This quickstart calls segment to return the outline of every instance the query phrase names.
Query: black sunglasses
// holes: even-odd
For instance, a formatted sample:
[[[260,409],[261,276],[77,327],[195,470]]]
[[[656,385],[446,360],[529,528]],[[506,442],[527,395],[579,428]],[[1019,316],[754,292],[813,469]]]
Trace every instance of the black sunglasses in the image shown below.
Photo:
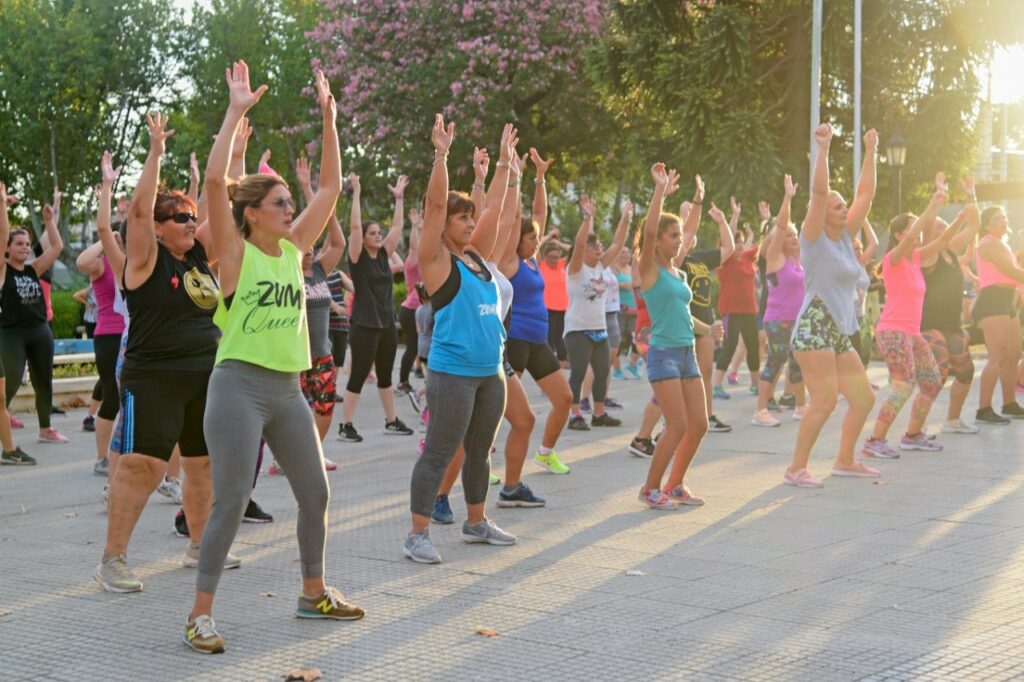
[[[193,222],[197,222],[197,217],[195,214],[187,212],[179,212],[169,216],[158,219],[158,222],[172,221],[178,224],[186,224],[191,221]]]

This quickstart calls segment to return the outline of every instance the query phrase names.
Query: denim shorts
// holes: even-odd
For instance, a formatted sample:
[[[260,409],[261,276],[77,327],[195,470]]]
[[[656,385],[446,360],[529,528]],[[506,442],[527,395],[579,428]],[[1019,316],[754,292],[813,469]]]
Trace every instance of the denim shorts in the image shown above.
[[[697,363],[694,346],[672,347],[666,348],[650,345],[647,354],[647,368],[648,378],[650,383],[667,380],[700,378],[701,374]]]

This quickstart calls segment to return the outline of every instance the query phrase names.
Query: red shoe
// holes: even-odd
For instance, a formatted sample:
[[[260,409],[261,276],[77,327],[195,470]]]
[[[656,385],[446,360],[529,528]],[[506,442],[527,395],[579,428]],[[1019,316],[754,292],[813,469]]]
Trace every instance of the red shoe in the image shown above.
[[[12,429],[20,429],[24,428],[24,423],[15,418],[13,414],[9,414],[10,421],[10,425]]]
[[[277,465],[276,461],[272,461],[270,465],[267,470],[267,473],[271,475],[279,475],[284,473],[282,469]]]
[[[325,471],[333,471],[337,470],[338,466],[335,462],[325,457],[324,459],[325,467]]]

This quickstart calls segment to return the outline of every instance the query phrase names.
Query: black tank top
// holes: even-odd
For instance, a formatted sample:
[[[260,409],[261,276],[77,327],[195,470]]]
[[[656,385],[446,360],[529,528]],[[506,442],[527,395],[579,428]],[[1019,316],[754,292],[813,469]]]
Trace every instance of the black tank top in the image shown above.
[[[125,297],[130,317],[130,325],[124,365],[126,369],[141,369],[209,371],[213,369],[220,332],[212,320],[217,304],[218,284],[211,272],[205,250],[197,240],[183,262],[176,259],[159,243],[157,249],[157,261],[150,277],[138,288],[131,290],[125,286]]]
[[[955,255],[948,251],[940,255],[935,265],[924,272],[926,287],[921,326],[922,330],[936,330],[944,332],[953,332],[962,330],[961,314],[964,286],[964,278]]]
[[[21,328],[31,328],[47,322],[46,306],[39,277],[31,264],[26,264],[20,272],[8,263],[0,297],[0,327]]]
[[[378,250],[376,257],[371,257],[364,247],[357,262],[349,262],[349,272],[353,283],[354,297],[351,323],[368,328],[383,329],[395,326],[394,302],[392,285],[393,281],[388,254],[383,247]]]

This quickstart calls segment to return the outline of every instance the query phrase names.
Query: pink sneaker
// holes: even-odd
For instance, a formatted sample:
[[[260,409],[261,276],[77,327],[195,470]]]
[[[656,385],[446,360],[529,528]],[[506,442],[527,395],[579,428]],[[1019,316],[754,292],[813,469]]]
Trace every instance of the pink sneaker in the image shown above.
[[[880,470],[864,465],[862,462],[855,462],[852,466],[840,468],[838,465],[834,465],[831,472],[833,476],[848,477],[875,478],[881,477]]]
[[[325,467],[325,471],[333,471],[337,470],[338,466],[335,462],[325,457],[324,459]]]
[[[802,468],[793,472],[787,469],[784,475],[784,484],[807,488],[822,488],[824,484],[820,479],[815,478],[807,468]]]
[[[9,415],[10,420],[10,424],[12,429],[20,429],[24,428],[24,423],[15,418],[13,414]]]
[[[420,456],[422,456],[425,448],[425,439],[420,439],[417,446],[417,451]]]
[[[429,408],[424,408],[420,415],[420,421],[424,426],[428,425],[429,421]]]
[[[38,442],[42,443],[59,444],[64,444],[69,443],[69,440],[55,429],[56,428],[49,428],[39,431]]]
[[[277,465],[276,461],[272,461],[267,470],[267,473],[271,475],[281,475],[285,472]]]
[[[699,496],[693,495],[689,489],[684,484],[665,491],[663,491],[673,503],[686,506],[701,506],[705,504],[705,500]]]
[[[676,505],[658,488],[647,490],[641,489],[637,498],[650,509],[663,510],[672,510],[677,509]]]

